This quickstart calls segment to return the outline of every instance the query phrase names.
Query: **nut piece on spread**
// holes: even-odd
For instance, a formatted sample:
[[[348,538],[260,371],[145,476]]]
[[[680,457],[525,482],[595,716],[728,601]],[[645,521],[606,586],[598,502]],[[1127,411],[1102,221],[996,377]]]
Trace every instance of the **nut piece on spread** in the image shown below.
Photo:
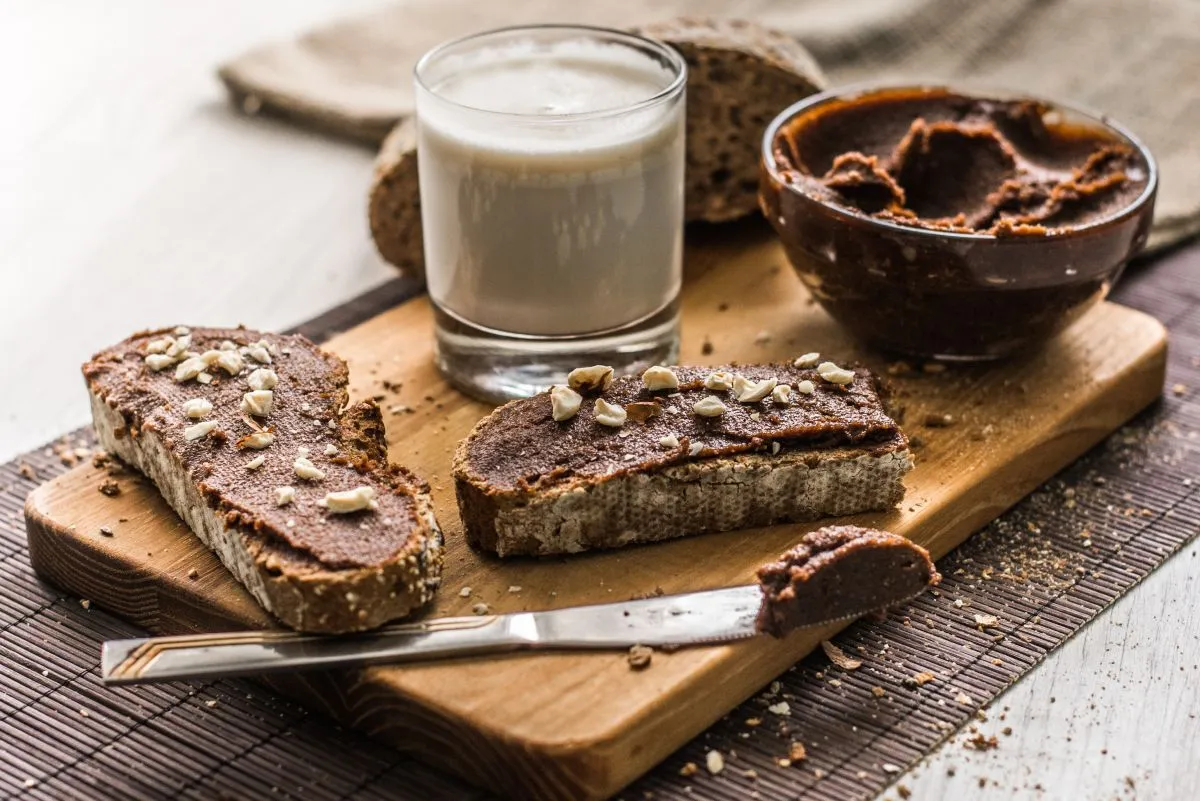
[[[293,503],[296,497],[296,491],[294,487],[290,486],[281,486],[276,488],[276,506],[284,506]]]
[[[801,394],[810,395],[815,392],[815,386],[811,380],[802,380],[797,385],[797,391]]]
[[[294,472],[297,477],[306,480],[321,480],[325,478],[325,473],[314,465],[306,456],[301,456],[294,460]]]
[[[361,486],[351,490],[327,493],[324,499],[317,501],[318,505],[325,507],[332,513],[344,514],[362,510],[373,510],[378,508],[375,490],[368,486]]]
[[[771,391],[771,397],[774,402],[781,405],[791,405],[791,387],[786,384],[779,384]]]
[[[229,375],[236,375],[240,373],[244,366],[243,358],[235,351],[221,350],[214,363]]]
[[[595,365],[596,366],[576,368],[568,374],[568,386],[572,389],[583,394],[595,394],[603,391],[611,385],[614,373],[613,368],[609,366]]]
[[[150,370],[154,372],[158,372],[176,363],[175,359],[167,355],[159,353],[151,353],[145,357],[145,363]]]
[[[854,375],[853,371],[844,369],[826,371],[821,376],[825,381],[840,385],[846,385],[852,383],[854,379]]]
[[[550,389],[550,396],[553,420],[557,422],[563,422],[575,416],[579,409],[582,401],[582,395],[566,386],[556,385]]]
[[[187,417],[193,419],[201,419],[210,414],[213,408],[212,402],[206,398],[200,397],[192,398],[184,402],[183,408]]]
[[[737,400],[742,403],[754,403],[762,400],[774,390],[778,382],[774,376],[754,382],[739,374],[734,376],[733,389]]]
[[[244,394],[240,408],[242,412],[261,417],[269,416],[273,408],[274,393],[270,390],[255,390]]]
[[[260,450],[269,447],[275,440],[275,434],[268,430],[256,431],[241,438],[236,444],[237,449],[247,449]]]
[[[602,425],[613,427],[619,427],[623,426],[627,418],[627,414],[625,410],[622,406],[610,403],[601,398],[597,398],[594,407],[594,417],[596,422]]]
[[[645,371],[642,376],[642,380],[645,388],[652,391],[672,389],[677,389],[679,386],[679,380],[676,374],[668,368],[660,366],[652,366]]]
[[[726,371],[715,371],[707,376],[704,381],[705,388],[717,391],[729,390],[733,387],[734,376],[730,373]]]
[[[257,368],[248,375],[247,382],[252,390],[272,390],[277,384],[278,380],[277,375],[272,369],[266,368]]]
[[[649,402],[633,402],[625,405],[624,408],[629,419],[635,422],[643,423],[651,418],[661,414],[661,407],[659,403],[651,401]]]
[[[194,441],[205,437],[218,427],[217,421],[205,421],[185,428],[184,435],[186,441]]]
[[[179,363],[176,369],[174,377],[176,381],[186,381],[196,378],[204,369],[207,366],[201,357],[196,356],[187,359]]]
[[[820,359],[820,352],[809,352],[801,356],[794,360],[793,365],[798,368],[811,368],[817,366]]]
[[[676,449],[680,447],[680,442],[678,438],[675,434],[668,434],[659,439],[658,444],[665,449],[672,450]]]
[[[693,405],[693,410],[697,415],[705,417],[717,417],[726,413],[727,408],[721,400],[715,396],[706,396]]]

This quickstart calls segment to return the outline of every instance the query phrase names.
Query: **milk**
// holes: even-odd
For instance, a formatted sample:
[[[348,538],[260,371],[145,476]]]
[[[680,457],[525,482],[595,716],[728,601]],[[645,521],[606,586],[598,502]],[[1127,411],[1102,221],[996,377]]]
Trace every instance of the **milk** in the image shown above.
[[[517,337],[569,338],[619,329],[654,315],[675,301],[681,281],[684,135],[682,94],[652,103],[676,78],[676,72],[642,52],[617,44],[581,38],[547,42],[529,38],[444,56],[418,89],[418,158],[428,290],[440,311],[474,326]]]

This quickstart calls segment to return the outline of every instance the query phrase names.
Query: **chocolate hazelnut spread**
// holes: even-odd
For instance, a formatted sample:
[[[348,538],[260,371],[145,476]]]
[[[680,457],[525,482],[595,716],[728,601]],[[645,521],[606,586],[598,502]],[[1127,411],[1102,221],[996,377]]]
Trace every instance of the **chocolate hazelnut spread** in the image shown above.
[[[853,444],[894,448],[905,443],[894,421],[885,413],[874,376],[865,370],[856,371],[853,382],[844,386],[824,381],[816,371],[784,364],[716,368],[676,367],[680,387],[673,390],[648,391],[638,377],[617,378],[602,394],[604,400],[627,409],[628,421],[619,429],[597,424],[593,410],[594,395],[586,396],[577,414],[567,421],[555,422],[549,393],[511,402],[495,411],[482,432],[468,441],[466,454],[473,473],[498,489],[544,490],[579,476],[608,476],[685,462],[692,459],[768,450],[774,441],[789,447],[817,448]],[[815,391],[810,395],[793,394],[794,402],[784,404],[769,398],[750,404],[737,403],[729,394],[705,388],[705,377],[719,370],[736,371],[755,381],[774,376],[783,384],[811,380]],[[705,418],[693,412],[693,403],[713,394],[722,396],[728,411],[718,416]],[[661,443],[666,437],[675,437],[670,448]]]
[[[776,160],[785,176],[814,197],[875,218],[926,229],[967,233],[1040,236],[1100,221],[1129,206],[1145,189],[1150,173],[1136,152],[1104,129],[1062,122],[1045,104],[1031,100],[1004,101],[969,97],[950,93],[911,95],[899,91],[850,100],[798,118],[780,131]]]
[[[806,534],[797,545],[774,562],[762,566],[756,573],[764,596],[757,622],[758,631],[781,637],[794,629],[842,618],[854,617],[908,600],[940,580],[927,551],[903,537],[889,532],[853,526],[828,526]]]

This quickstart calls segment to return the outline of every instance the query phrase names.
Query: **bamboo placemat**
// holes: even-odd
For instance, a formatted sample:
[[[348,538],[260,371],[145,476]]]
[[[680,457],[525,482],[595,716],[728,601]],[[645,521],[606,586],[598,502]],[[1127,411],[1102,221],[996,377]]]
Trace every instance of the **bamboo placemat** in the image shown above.
[[[869,798],[976,714],[981,708],[1200,531],[1200,394],[1200,244],[1168,255],[1126,279],[1114,299],[1154,314],[1171,328],[1171,355],[1165,399],[982,531],[938,566],[946,577],[939,589],[882,621],[861,621],[837,636],[836,643],[863,666],[844,672],[819,653],[806,659],[622,793],[626,799]],[[246,680],[105,689],[96,669],[101,640],[137,635],[135,628],[39,581],[28,564],[21,506],[31,488],[66,469],[76,447],[91,448],[91,435],[83,430],[0,467],[0,796],[51,799],[111,797],[125,798],[481,799],[490,797],[332,723]],[[417,288],[398,279],[299,328],[321,340],[411,295]],[[725,768],[713,776],[704,765],[710,749],[722,752]],[[805,757],[785,766],[795,743],[804,745]],[[778,715],[782,702],[803,714]]]

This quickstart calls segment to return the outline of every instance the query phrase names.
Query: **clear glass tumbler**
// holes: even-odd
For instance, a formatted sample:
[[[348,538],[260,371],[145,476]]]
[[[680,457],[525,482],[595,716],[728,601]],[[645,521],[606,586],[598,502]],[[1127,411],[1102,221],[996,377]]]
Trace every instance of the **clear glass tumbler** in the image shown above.
[[[676,359],[678,346],[678,299],[682,269],[686,65],[678,53],[663,44],[619,31],[578,26],[542,26],[496,30],[444,44],[424,55],[415,70],[419,173],[427,284],[435,316],[437,365],[450,382],[469,394],[494,402],[529,395],[563,381],[568,370],[601,362],[625,373]]]

